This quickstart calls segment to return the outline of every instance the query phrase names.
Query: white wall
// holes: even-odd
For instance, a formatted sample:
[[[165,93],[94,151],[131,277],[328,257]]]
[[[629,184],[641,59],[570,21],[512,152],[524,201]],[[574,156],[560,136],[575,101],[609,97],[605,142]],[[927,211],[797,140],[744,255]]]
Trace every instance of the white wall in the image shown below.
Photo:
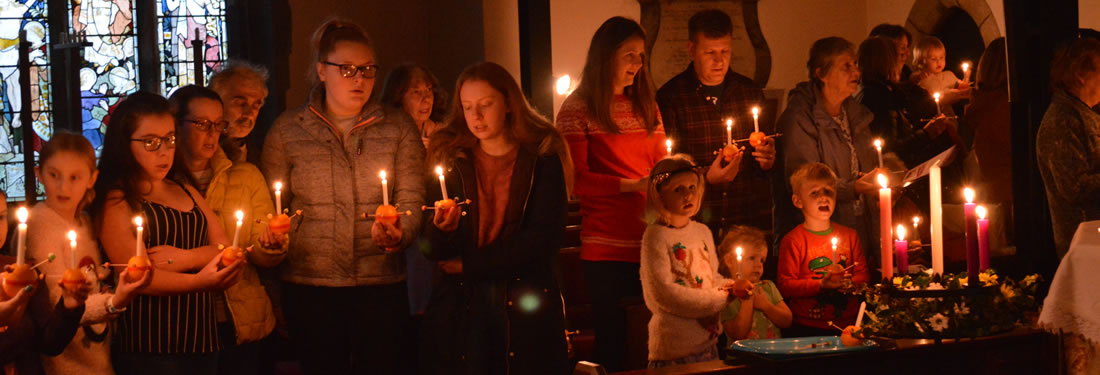
[[[614,16],[624,16],[640,22],[640,6],[637,0],[554,0],[550,3],[552,39],[552,69],[555,80],[565,74],[570,75],[575,83],[582,72],[589,44],[594,33],[604,21]],[[554,113],[556,114],[565,96],[554,95]]]
[[[1097,30],[1100,30],[1100,16],[1100,0],[1079,0],[1079,28],[1089,28]]]

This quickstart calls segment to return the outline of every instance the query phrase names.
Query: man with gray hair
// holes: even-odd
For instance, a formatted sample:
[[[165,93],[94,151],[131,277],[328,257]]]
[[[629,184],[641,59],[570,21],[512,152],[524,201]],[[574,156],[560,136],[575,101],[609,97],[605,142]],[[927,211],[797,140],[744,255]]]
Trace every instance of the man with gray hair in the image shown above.
[[[230,60],[225,64],[223,69],[213,75],[210,79],[209,87],[220,95],[224,104],[224,119],[228,124],[220,143],[224,151],[230,160],[236,162],[245,160],[247,156],[247,137],[254,128],[259,111],[263,105],[268,94],[267,84],[268,72],[266,68],[241,60]]]

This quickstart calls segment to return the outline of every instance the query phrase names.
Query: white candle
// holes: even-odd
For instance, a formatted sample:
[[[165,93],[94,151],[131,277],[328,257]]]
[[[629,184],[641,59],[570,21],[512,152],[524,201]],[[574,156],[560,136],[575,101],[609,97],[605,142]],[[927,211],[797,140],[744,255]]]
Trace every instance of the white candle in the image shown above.
[[[241,227],[243,223],[243,218],[244,214],[242,210],[238,210],[235,214],[237,219],[235,232],[233,240],[232,247],[238,247],[238,243]]]
[[[137,216],[132,220],[136,226],[136,245],[135,252],[136,256],[147,256],[144,245],[143,238],[143,219],[141,216]]]
[[[69,239],[70,253],[70,269],[77,269],[77,258],[76,254],[77,248],[77,241],[76,243],[77,235],[74,230],[67,231],[67,238]]]
[[[665,143],[666,145],[666,153],[667,155],[671,155],[672,153],[672,140],[667,138]]]
[[[435,170],[438,176],[443,200],[444,199],[448,199],[448,194],[445,183],[445,180],[442,167],[438,165]]]
[[[383,205],[388,205],[388,197],[387,178],[386,171],[382,170],[379,175],[381,179],[381,183],[383,200]]]
[[[742,257],[743,249],[740,247],[736,247],[735,251],[736,255],[737,263],[738,270],[737,271],[736,279],[741,279],[742,277]]]
[[[751,111],[753,116],[754,124],[754,132],[759,132],[758,120],[759,114],[759,107],[754,106]]]
[[[944,271],[943,248],[942,192],[941,185],[941,170],[939,164],[937,163],[930,168],[929,179],[930,177],[930,213],[931,227],[930,225],[932,256],[932,266],[934,274],[938,274],[942,275]]]
[[[873,142],[875,148],[876,148],[878,159],[878,164],[879,168],[882,168],[884,163],[883,164],[882,148],[883,144],[883,140],[881,139],[875,139]]]
[[[861,324],[863,317],[865,313],[866,306],[866,302],[864,301],[863,303],[862,301],[857,315],[857,319],[855,325],[857,328],[861,326]]]
[[[732,119],[728,119],[726,120],[727,140],[727,144],[732,144],[732,129],[733,121]]]
[[[964,62],[961,67],[964,74],[963,82],[969,82],[970,74],[969,68],[970,64],[968,62]]]
[[[942,112],[940,108],[940,101],[941,93],[936,91],[933,95],[937,108],[937,114],[941,114]]]
[[[29,213],[26,207],[20,207],[17,211],[16,215],[19,222],[17,229],[17,265],[25,265],[25,243],[27,228],[27,221]]]
[[[832,257],[833,263],[839,263],[839,260],[837,252],[838,241],[838,237],[834,236],[831,240],[832,248]]]
[[[912,220],[913,221],[913,225],[914,231],[918,231],[919,221],[920,223],[920,217],[918,216],[914,216]]]
[[[282,213],[281,202],[281,196],[282,182],[274,182],[275,195],[276,215],[277,215]]]

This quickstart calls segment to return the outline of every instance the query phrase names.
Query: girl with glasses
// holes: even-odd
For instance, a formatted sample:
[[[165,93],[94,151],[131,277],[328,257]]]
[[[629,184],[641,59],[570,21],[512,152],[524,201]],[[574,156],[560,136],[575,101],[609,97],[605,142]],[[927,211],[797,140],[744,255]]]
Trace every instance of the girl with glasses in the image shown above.
[[[414,123],[400,109],[369,102],[373,92],[377,64],[372,43],[360,26],[335,18],[323,24],[314,34],[313,88],[307,104],[287,111],[274,123],[265,140],[261,166],[269,182],[282,182],[284,207],[304,211],[301,220],[292,224],[287,262],[281,268],[284,310],[292,339],[306,374],[397,373],[408,306],[404,249],[414,240],[419,230],[424,196],[424,146]],[[389,202],[402,212],[411,211],[392,222],[376,221],[373,214],[383,201],[380,171],[386,171]]]
[[[229,244],[222,226],[211,224],[217,217],[199,193],[189,185],[173,180],[170,176],[178,175],[180,166],[174,162],[176,129],[168,101],[156,94],[138,92],[124,99],[111,114],[100,161],[104,166],[95,184],[95,199],[91,205],[96,230],[111,264],[125,264],[135,255],[136,241],[142,242],[156,271],[149,283],[120,315],[113,359],[117,374],[216,374],[217,356],[222,347],[216,328],[214,294],[228,288],[237,281],[244,262],[237,262],[218,271],[219,244]],[[136,237],[134,216],[143,216],[145,229],[141,238]]]

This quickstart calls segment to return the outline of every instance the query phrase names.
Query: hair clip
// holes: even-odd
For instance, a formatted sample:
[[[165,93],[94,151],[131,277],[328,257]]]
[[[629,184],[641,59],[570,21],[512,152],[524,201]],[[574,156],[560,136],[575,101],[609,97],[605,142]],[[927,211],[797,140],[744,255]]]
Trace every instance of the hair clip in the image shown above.
[[[652,180],[656,187],[660,187],[664,183],[672,176],[684,172],[692,172],[698,174],[703,170],[707,168],[707,166],[698,165],[700,166],[681,167],[670,171],[658,173],[652,176]]]

